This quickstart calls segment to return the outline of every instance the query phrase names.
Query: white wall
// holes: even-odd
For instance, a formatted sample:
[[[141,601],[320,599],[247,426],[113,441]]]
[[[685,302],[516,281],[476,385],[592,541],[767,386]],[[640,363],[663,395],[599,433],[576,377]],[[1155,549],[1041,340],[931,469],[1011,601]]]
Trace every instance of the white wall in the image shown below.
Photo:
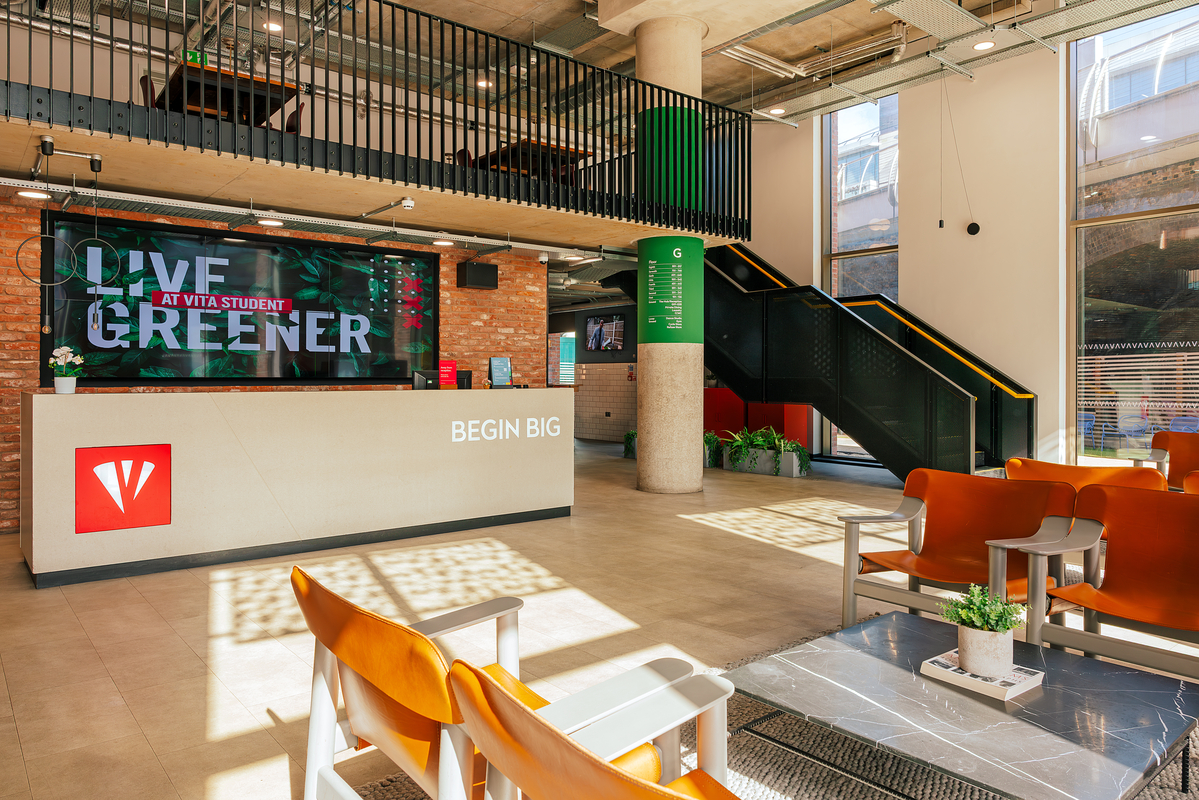
[[[820,133],[821,121],[818,117],[800,122],[798,130],[786,125],[764,122],[754,124],[752,135],[752,238],[747,245],[751,250],[801,285],[820,285]]]
[[[944,156],[939,155],[942,87],[938,81],[900,93],[901,158],[900,163],[900,283],[904,306],[1038,395],[1038,458],[1057,462],[1065,456],[1067,373],[1067,319],[1065,209],[1065,74],[1062,57],[1043,51],[976,70],[974,82],[955,76],[945,78],[969,201],[964,193],[946,112]],[[941,212],[939,162],[944,162],[944,230],[937,227]],[[976,237],[966,234],[971,207],[982,230]]]

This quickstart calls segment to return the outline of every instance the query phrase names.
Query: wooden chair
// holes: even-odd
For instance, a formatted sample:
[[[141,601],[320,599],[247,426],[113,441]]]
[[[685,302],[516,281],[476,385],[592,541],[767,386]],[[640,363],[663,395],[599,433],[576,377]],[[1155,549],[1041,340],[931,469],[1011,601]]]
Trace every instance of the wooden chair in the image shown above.
[[[671,698],[662,695],[632,706],[571,737],[529,707],[487,672],[459,660],[452,666],[450,680],[459,703],[471,741],[494,767],[533,800],[657,800],[661,798],[698,798],[702,800],[737,800],[725,786],[726,729],[725,702],[734,687],[722,677],[698,675],[676,686]],[[663,786],[637,776],[606,760],[606,754],[596,749],[620,750],[660,729],[681,722],[680,715],[698,712],[699,768],[682,775]]]
[[[461,729],[462,718],[449,685],[449,665],[431,638],[492,620],[496,622],[498,662],[484,669],[531,708],[548,709],[550,704],[519,681],[517,613],[524,603],[515,597],[500,598],[406,626],[356,606],[323,586],[298,567],[292,570],[292,586],[308,627],[316,637],[304,800],[361,800],[332,767],[337,753],[374,744],[435,800],[483,800],[483,765]],[[574,730],[690,677],[693,668],[680,659],[664,658],[627,672],[556,703],[552,712],[559,725]],[[680,760],[677,753],[663,761],[650,744],[622,755],[619,766],[654,780]],[[492,776],[489,790],[492,800],[515,800],[513,790],[499,774]],[[340,724],[336,718],[339,693],[344,698],[348,721]]]
[[[1179,491],[1183,491],[1183,482],[1187,475],[1199,469],[1199,434],[1182,431],[1159,431],[1153,435],[1150,456],[1147,460],[1155,462],[1158,470],[1167,476],[1167,483],[1170,488]],[[1140,466],[1140,461],[1134,461],[1135,465]]]
[[[1072,516],[1075,490],[1065,482],[1013,481],[918,468],[908,475],[900,507],[890,515],[838,517],[845,523],[845,549],[842,624],[847,628],[857,622],[856,598],[860,595],[907,607],[912,611],[939,612],[940,598],[920,592],[922,584],[959,591],[971,584],[986,585],[992,579],[988,541],[1027,538],[1035,535],[1065,537]],[[860,526],[865,523],[908,522],[908,550],[859,553]],[[1027,594],[1025,559],[1012,552],[1002,560],[1005,574],[999,582],[1008,597],[1021,601]],[[858,577],[866,574],[895,570],[909,575],[907,590]],[[1055,528],[1042,532],[1042,522],[1050,517],[1059,518]]]
[[[1102,623],[1199,645],[1199,606],[1194,602],[1199,585],[1199,548],[1194,547],[1199,524],[1199,496],[1096,484],[1082,488],[1077,497],[1074,526],[1068,536],[1058,542],[1033,544],[1020,549],[1029,555],[1029,608],[1026,641],[1036,644],[1049,643],[1181,675],[1199,680],[1199,658],[1100,634]],[[1093,553],[1096,564],[1102,533],[1107,532],[1107,549],[1102,576],[1089,574],[1083,583],[1052,588],[1046,585],[1046,558],[1072,552]],[[1084,631],[1045,622],[1046,615],[1074,608],[1084,609]]]

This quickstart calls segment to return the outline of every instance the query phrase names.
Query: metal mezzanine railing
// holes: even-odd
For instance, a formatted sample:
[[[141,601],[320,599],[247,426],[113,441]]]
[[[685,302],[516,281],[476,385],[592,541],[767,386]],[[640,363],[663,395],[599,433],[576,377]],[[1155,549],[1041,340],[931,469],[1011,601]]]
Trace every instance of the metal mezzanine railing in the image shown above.
[[[29,0],[0,8],[4,117],[277,162],[283,164],[741,239],[749,237],[750,185],[750,119],[746,114],[383,0],[264,0]]]

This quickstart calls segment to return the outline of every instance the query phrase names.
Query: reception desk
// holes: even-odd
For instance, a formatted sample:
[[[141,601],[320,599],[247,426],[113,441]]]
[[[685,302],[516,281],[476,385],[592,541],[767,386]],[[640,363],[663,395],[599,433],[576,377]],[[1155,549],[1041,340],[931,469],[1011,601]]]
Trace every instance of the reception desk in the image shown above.
[[[569,388],[510,391],[314,391],[70,395],[24,394],[21,409],[21,548],[38,587],[234,561],[567,515],[573,502],[573,393]]]

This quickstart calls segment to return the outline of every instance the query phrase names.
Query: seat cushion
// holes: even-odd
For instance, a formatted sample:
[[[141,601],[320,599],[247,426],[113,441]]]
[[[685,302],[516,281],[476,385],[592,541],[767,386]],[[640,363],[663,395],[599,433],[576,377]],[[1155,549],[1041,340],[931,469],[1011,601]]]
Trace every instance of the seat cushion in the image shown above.
[[[736,796],[704,771],[696,769],[668,784],[667,787],[685,796],[702,800],[738,800]]]
[[[860,554],[864,564],[863,573],[887,571],[896,571],[928,580],[946,583],[988,585],[988,564],[960,558],[933,561],[906,550]],[[1008,599],[1013,602],[1027,602],[1027,557],[1018,551],[1010,551],[1020,556],[1019,561],[1009,561],[1009,576],[1014,573],[1019,576],[1007,580]],[[1046,586],[1052,587],[1057,585],[1051,576]],[[1022,564],[1024,569],[1013,569]]]
[[[1193,596],[1175,597],[1173,603],[1163,602],[1167,599],[1159,596],[1129,596],[1096,589],[1086,582],[1048,591],[1050,595],[1105,614],[1158,626],[1190,631],[1199,631],[1199,608],[1195,605]]]

